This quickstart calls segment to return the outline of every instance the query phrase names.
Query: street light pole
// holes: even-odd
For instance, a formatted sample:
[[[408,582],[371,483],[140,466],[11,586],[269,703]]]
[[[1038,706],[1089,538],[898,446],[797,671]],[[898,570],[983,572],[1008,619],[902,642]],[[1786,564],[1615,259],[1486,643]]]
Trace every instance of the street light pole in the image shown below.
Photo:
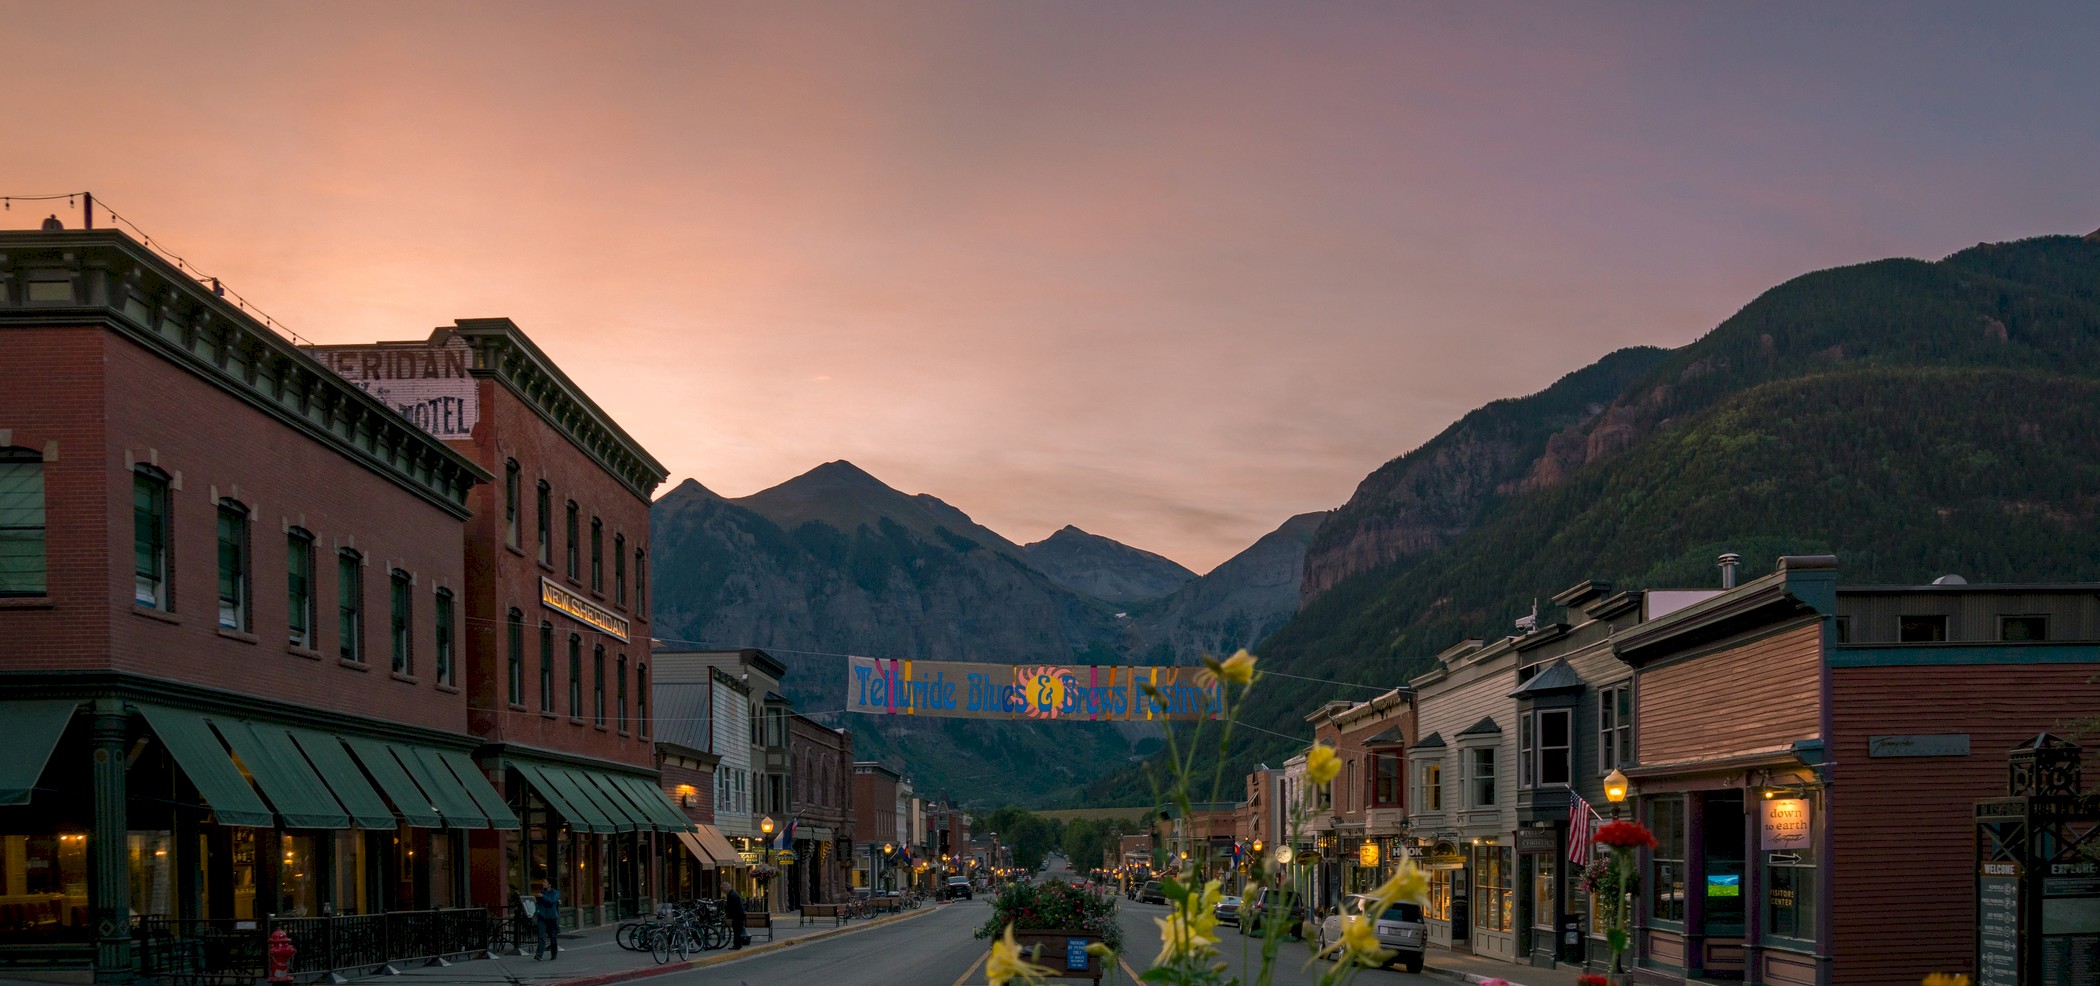
[[[765,858],[769,873],[766,881],[768,914],[773,911],[772,887],[775,867],[773,865],[773,842],[772,835],[775,829],[775,821],[769,815],[762,817],[760,825],[761,830],[766,839]]]

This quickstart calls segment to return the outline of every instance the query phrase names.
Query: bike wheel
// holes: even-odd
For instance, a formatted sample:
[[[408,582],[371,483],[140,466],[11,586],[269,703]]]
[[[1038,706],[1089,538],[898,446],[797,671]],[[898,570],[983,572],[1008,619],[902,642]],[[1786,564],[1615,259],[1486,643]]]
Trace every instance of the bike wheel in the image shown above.
[[[703,926],[699,930],[701,947],[706,950],[713,950],[723,948],[728,942],[728,929],[725,923],[718,922],[712,922]]]
[[[666,964],[672,956],[670,928],[656,928],[649,934],[649,940],[651,956],[657,964]]]
[[[622,948],[628,950],[638,950],[638,933],[642,927],[642,922],[631,922],[620,926],[616,932],[616,943]]]

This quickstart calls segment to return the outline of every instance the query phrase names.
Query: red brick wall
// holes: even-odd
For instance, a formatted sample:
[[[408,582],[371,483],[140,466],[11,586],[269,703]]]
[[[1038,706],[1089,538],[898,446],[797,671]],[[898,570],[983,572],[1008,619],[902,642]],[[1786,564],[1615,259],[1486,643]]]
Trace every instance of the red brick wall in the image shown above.
[[[0,628],[15,643],[0,660],[8,667],[103,667],[430,728],[459,731],[465,726],[466,695],[435,683],[435,589],[465,590],[459,522],[438,506],[138,345],[105,330],[10,330],[7,334],[10,357],[0,371],[0,419],[12,419],[16,444],[53,434],[61,440],[60,459],[47,467],[56,609],[7,611]],[[180,481],[170,494],[171,616],[135,614],[132,599],[132,496],[127,454],[138,463],[152,460]],[[216,494],[243,502],[251,510],[251,635],[221,634],[216,623]],[[287,647],[286,538],[289,524],[314,532],[317,654],[301,655]],[[365,556],[365,664],[353,667],[338,661],[335,558],[338,547],[353,547]],[[415,675],[390,674],[388,571],[393,567],[414,575]]]
[[[46,600],[0,600],[0,638],[10,643],[0,650],[0,669],[25,671],[105,666],[114,603],[129,607],[130,590],[113,599],[108,544],[114,519],[103,509],[102,485],[110,480],[102,471],[105,425],[103,409],[102,332],[99,328],[5,329],[0,330],[0,429],[11,430],[11,446],[41,450],[56,441],[59,459],[45,465],[47,588]],[[118,527],[130,531],[128,508]]]
[[[696,823],[714,824],[714,782],[712,771],[679,766],[667,763],[662,766],[661,787],[673,804],[682,804],[687,817]],[[677,789],[682,785],[688,785],[695,789],[691,795],[682,798]]]
[[[1830,753],[1836,764],[1829,793],[1835,906],[1833,912],[1834,981],[1865,986],[1914,986],[1927,972],[1974,972],[1974,801],[2006,795],[2007,753],[2015,746],[2100,707],[2099,666],[2091,664],[1843,667],[1832,671],[1833,737]],[[1967,733],[1971,749],[1967,757],[1869,757],[1869,736]],[[1890,934],[1890,915],[1900,915],[1901,934]]]
[[[468,662],[474,731],[490,739],[645,767],[653,764],[653,745],[633,719],[640,707],[635,671],[649,663],[650,626],[645,609],[638,607],[633,552],[648,546],[648,506],[498,381],[485,379],[478,383],[480,414],[471,441],[453,445],[496,477],[491,483],[476,488],[471,503],[476,515],[467,525]],[[629,619],[629,639],[623,643],[541,603],[540,578],[544,575]],[[514,607],[524,612],[526,622],[523,703],[514,707],[508,703],[507,612]],[[553,623],[556,640],[553,712],[541,713],[538,627],[543,618]],[[572,632],[583,636],[583,718],[569,718],[567,641]],[[520,463],[518,548],[506,544],[504,473],[510,458]],[[536,525],[536,487],[543,478],[551,485],[550,565],[539,565]],[[604,590],[590,591],[589,530],[593,515],[604,521]],[[593,644],[606,646],[606,724],[600,728],[593,719]],[[566,503],[572,499],[579,505],[579,579],[572,583],[566,576]],[[625,535],[628,590],[624,606],[614,598],[614,535]],[[618,720],[617,658],[624,653],[629,660],[629,728],[622,733]]]

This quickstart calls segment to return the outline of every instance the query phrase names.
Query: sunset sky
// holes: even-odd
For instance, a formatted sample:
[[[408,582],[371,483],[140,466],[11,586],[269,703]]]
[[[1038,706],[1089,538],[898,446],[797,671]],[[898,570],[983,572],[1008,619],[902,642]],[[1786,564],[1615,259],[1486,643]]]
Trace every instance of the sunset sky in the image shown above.
[[[480,4],[0,4],[0,195],[88,190],[313,342],[414,338],[457,317],[511,316],[673,473],[737,497],[844,458],[903,491],[933,493],[1015,541],[1037,541],[1068,522],[1206,571],[1296,513],[1337,507],[1366,473],[1488,400],[1532,392],[1619,346],[1687,344],[1771,285],[1815,268],[2100,226],[2100,5],[1275,2],[976,2]],[[0,226],[34,226],[49,204],[15,202]]]

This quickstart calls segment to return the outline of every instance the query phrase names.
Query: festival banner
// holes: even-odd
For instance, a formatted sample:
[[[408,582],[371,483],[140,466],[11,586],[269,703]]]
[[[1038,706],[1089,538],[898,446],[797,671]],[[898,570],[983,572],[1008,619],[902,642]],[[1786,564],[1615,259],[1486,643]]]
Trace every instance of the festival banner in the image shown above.
[[[1124,666],[1003,665],[857,657],[848,658],[847,711],[872,714],[1031,720],[1188,720],[1217,718],[1223,713],[1224,688],[1204,674],[1203,666],[1144,667]]]

